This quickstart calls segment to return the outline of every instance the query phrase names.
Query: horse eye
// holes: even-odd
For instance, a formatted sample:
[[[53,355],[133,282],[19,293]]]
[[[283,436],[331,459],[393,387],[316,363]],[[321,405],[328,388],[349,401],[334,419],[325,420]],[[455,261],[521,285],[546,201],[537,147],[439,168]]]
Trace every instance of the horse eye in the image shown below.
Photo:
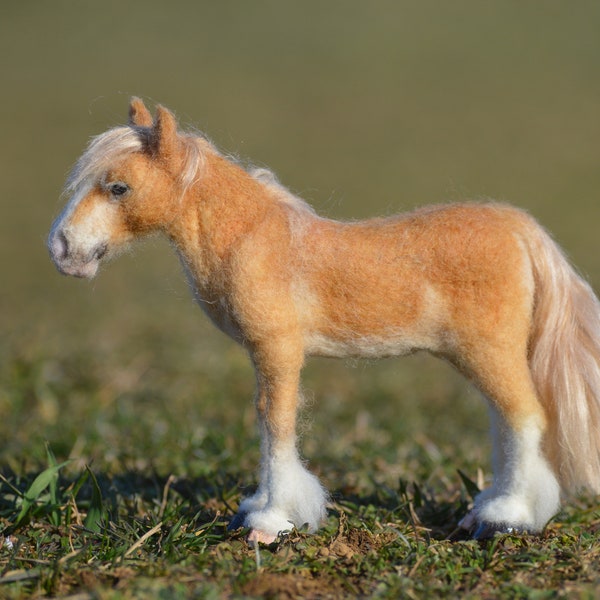
[[[109,184],[108,189],[113,196],[118,198],[122,196],[127,193],[130,189],[128,185],[122,182],[116,182]]]

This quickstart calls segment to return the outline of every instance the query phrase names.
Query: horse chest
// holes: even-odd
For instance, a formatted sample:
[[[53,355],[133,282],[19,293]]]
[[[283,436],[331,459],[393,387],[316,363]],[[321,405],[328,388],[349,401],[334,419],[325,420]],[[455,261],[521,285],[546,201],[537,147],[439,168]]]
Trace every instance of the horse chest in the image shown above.
[[[203,311],[218,328],[234,340],[240,341],[244,338],[240,326],[232,312],[228,302],[223,296],[210,301],[201,297],[196,293],[196,300]]]

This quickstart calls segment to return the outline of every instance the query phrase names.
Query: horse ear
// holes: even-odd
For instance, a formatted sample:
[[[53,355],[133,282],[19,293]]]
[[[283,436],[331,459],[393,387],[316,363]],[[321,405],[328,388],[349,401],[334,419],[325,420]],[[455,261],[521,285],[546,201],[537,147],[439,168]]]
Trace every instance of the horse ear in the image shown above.
[[[173,114],[162,105],[157,106],[156,118],[151,137],[151,148],[156,155],[167,159],[174,157],[179,146],[177,134],[177,123]]]
[[[129,123],[131,126],[148,127],[153,127],[153,118],[141,99],[137,97],[132,97],[130,101],[129,112]]]

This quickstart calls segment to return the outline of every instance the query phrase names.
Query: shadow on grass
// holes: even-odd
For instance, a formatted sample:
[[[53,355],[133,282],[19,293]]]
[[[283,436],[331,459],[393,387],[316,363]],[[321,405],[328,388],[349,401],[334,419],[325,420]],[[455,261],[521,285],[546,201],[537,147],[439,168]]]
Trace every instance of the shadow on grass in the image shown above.
[[[187,530],[197,527],[203,529],[210,522],[215,533],[219,531],[225,534],[227,524],[233,514],[238,501],[239,481],[233,477],[220,473],[212,477],[178,478],[171,475],[166,477],[155,473],[131,470],[119,474],[93,473],[88,467],[76,477],[62,476],[54,466],[39,473],[18,474],[7,469],[0,474],[0,516],[4,525],[3,536],[26,534],[33,527],[67,528],[73,526],[85,533],[97,533],[110,528],[129,527],[132,523],[151,525],[177,522]]]
[[[4,536],[18,534],[34,524],[38,526],[63,527],[76,526],[85,531],[97,533],[107,528],[129,527],[133,523],[152,527],[160,523],[177,523],[187,531],[201,530],[211,523],[212,542],[227,539],[227,528],[243,496],[252,492],[252,488],[242,486],[240,477],[224,472],[191,478],[160,475],[154,472],[131,470],[117,474],[93,473],[88,467],[76,477],[63,476],[58,464],[38,473],[18,474],[7,469],[0,474],[0,516],[4,523]],[[353,489],[338,489],[332,495],[331,514],[344,513],[351,527],[362,527],[372,522],[395,528],[412,528],[428,538],[439,540],[448,539],[467,510],[471,500],[469,490],[458,488],[450,493],[435,493],[418,485],[401,480],[396,488],[377,483],[369,494]]]
[[[468,490],[458,488],[450,493],[440,494],[423,488],[416,483],[411,483],[400,479],[399,486],[395,489],[385,485],[376,485],[372,493],[362,494],[347,490],[338,490],[332,495],[337,509],[349,515],[352,525],[359,527],[361,523],[368,522],[374,519],[380,524],[402,529],[409,528],[428,539],[439,540],[454,539],[459,520],[467,513],[472,498]]]

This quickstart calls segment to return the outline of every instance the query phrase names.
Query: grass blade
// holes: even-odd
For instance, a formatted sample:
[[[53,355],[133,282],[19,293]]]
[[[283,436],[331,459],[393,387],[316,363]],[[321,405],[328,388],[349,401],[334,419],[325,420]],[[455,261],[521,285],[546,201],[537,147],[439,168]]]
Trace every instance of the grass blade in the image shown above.
[[[457,471],[469,496],[473,499],[479,494],[481,490],[479,489],[478,485],[463,472],[458,468]]]
[[[100,530],[102,521],[105,515],[105,510],[101,491],[97,480],[90,468],[86,465],[86,470],[91,480],[92,486],[92,496],[89,509],[86,517],[84,523],[85,528],[96,533]]]
[[[52,508],[49,517],[51,523],[56,526],[60,525],[61,520],[59,506],[60,504],[58,496],[58,478],[56,473],[56,476],[52,477],[49,484],[50,500]],[[49,468],[55,468],[57,465],[56,457],[51,449],[49,444],[46,444],[46,449],[48,464]]]
[[[23,498],[21,510],[15,522],[15,527],[21,523],[28,514],[31,509],[36,503],[43,491],[50,486],[53,480],[55,480],[60,469],[70,462],[70,459],[62,463],[53,465],[45,470],[37,476],[23,496]]]

